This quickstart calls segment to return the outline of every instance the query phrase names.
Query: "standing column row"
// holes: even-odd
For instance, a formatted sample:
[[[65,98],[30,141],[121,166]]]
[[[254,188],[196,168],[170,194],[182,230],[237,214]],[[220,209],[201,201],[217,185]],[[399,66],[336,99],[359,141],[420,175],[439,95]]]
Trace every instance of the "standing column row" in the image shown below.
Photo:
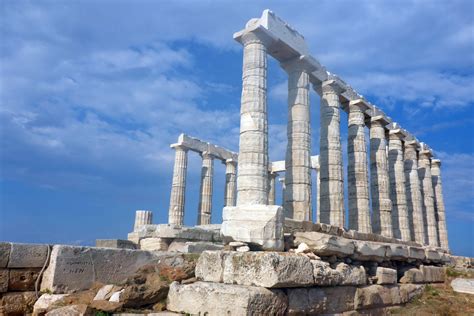
[[[434,203],[436,214],[438,215],[438,219],[437,223],[439,240],[440,246],[445,249],[449,249],[448,239],[447,234],[447,230],[445,214],[445,208],[443,195],[442,191],[441,174],[440,165],[441,167],[441,161],[437,159],[431,159],[431,171],[432,181],[434,189]]]

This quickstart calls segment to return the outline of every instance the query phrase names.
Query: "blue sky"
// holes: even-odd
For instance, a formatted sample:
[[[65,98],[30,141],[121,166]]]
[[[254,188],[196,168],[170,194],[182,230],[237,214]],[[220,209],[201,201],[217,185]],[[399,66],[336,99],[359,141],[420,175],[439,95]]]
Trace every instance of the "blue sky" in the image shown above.
[[[166,223],[174,152],[169,147],[182,132],[237,151],[238,139],[242,53],[241,46],[232,39],[232,34],[241,29],[250,18],[260,16],[263,9],[270,8],[305,36],[313,55],[332,72],[337,74],[404,127],[431,146],[443,163],[442,171],[450,245],[455,254],[474,256],[474,99],[474,2],[470,1],[199,1],[0,1],[1,10],[0,73],[0,241],[93,244],[96,238],[125,238],[133,226],[134,210],[153,209],[156,223]],[[286,142],[286,75],[275,61],[270,60],[269,70],[270,154],[272,160],[284,160]],[[200,156],[190,153],[185,224],[193,224],[197,217],[200,165]],[[220,222],[223,200],[224,166],[216,161],[212,222]],[[312,91],[313,155],[319,152],[319,97]],[[347,131],[347,115],[342,113],[342,142],[345,150]]]

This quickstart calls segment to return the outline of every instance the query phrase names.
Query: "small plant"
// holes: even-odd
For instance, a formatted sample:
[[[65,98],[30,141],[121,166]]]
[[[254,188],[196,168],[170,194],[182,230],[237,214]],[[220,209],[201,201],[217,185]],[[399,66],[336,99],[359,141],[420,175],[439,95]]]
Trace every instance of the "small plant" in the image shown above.
[[[448,267],[446,270],[446,272],[447,276],[452,277],[467,276],[467,274],[461,271],[455,269],[451,267]]]
[[[110,316],[111,314],[107,312],[101,311],[97,311],[95,314],[95,316]]]
[[[426,284],[425,291],[432,296],[439,296],[439,291],[432,286],[428,284],[427,286]]]

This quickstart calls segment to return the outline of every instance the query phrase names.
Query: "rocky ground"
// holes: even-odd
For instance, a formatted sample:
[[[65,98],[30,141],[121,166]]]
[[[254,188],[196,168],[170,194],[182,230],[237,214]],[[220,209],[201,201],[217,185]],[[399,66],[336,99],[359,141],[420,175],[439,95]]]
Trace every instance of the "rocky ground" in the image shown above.
[[[467,272],[463,272],[452,269],[448,269],[447,273],[448,277],[445,283],[433,285],[427,285],[422,295],[403,307],[395,309],[391,311],[391,315],[415,315],[419,316],[446,315],[457,315],[461,316],[470,315],[474,315],[474,295],[454,292],[450,284],[454,279],[459,277],[468,278],[474,278],[474,271]]]

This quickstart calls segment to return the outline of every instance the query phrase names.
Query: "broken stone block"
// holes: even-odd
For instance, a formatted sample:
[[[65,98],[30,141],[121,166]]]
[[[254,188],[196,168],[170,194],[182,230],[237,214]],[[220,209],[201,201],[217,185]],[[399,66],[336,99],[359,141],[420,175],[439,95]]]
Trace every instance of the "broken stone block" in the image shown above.
[[[220,232],[220,225],[203,225],[191,227],[182,226],[178,226],[170,224],[160,224],[155,226],[155,231],[150,235],[145,237],[151,237],[169,239],[184,239],[188,240],[217,242],[221,241]]]
[[[259,287],[203,282],[199,282],[183,285],[173,281],[170,287],[167,300],[167,309],[174,312],[185,313],[195,315],[205,315],[214,316],[229,315],[284,315],[288,305],[288,299],[282,290],[270,289]]]
[[[356,289],[354,286],[340,286],[336,287],[327,287],[305,288],[287,289],[288,299],[288,315],[311,315],[330,314],[341,313],[346,311],[350,311],[354,309],[354,300]]]
[[[380,267],[376,267],[376,272],[377,284],[396,284],[397,282],[397,270],[388,268]]]
[[[439,252],[433,249],[426,248],[425,251],[426,260],[428,260],[431,262],[441,262],[441,256]]]
[[[68,295],[66,294],[42,294],[39,298],[35,303],[33,307],[33,315],[42,315],[48,311],[53,305],[55,303],[61,300]]]
[[[29,269],[10,269],[9,274],[9,278],[8,287],[9,291],[35,291],[35,283],[39,275],[41,268],[31,268]]]
[[[25,315],[31,311],[36,300],[35,292],[12,292],[8,293],[4,293],[0,298],[0,315]]]
[[[445,282],[445,269],[444,267],[428,266],[420,265],[420,270],[423,274],[424,280],[424,282],[429,283]]]
[[[12,243],[9,261],[8,264],[8,268],[42,268],[45,264],[47,259],[48,251],[48,245],[38,244],[28,244]]]
[[[131,249],[137,249],[137,244],[129,240],[115,239],[97,239],[96,242],[96,247],[110,248]]]
[[[424,278],[423,274],[420,270],[415,268],[411,268],[411,269],[406,270],[400,280],[400,283],[422,283],[424,282]]]
[[[259,286],[269,288],[275,288],[296,287],[309,286],[314,284],[313,271],[313,267],[309,259],[305,256],[301,254],[282,253],[272,252],[246,252],[244,253],[234,252],[225,257],[224,262],[223,282],[231,284],[248,285]]]
[[[335,267],[336,271],[341,274],[341,281],[340,285],[367,285],[367,277],[366,272],[363,266],[356,266],[350,265],[343,263],[338,263]]]
[[[310,260],[313,267],[313,273],[315,285],[320,286],[331,286],[338,285],[342,283],[342,274],[334,269],[332,269],[329,263],[324,261],[318,260]]]
[[[295,232],[295,238],[294,242],[298,245],[302,243],[307,244],[312,251],[319,256],[330,256],[335,255],[339,257],[351,256],[354,252],[354,244],[352,240],[346,238],[315,232]]]
[[[1,269],[0,267],[0,293],[2,293],[7,292],[8,288],[9,276],[9,270],[7,269]]]
[[[221,232],[226,242],[233,241],[245,242],[261,248],[264,250],[271,250],[280,251],[284,249],[284,235],[283,233],[284,219],[283,207],[275,205],[244,205],[246,206],[225,207],[223,210],[223,220]]]
[[[409,258],[409,253],[408,246],[396,244],[391,244],[389,245],[390,249],[390,259],[393,260],[400,260],[404,261]]]
[[[152,251],[165,251],[168,249],[168,245],[166,241],[161,238],[144,238],[140,240],[140,248],[141,250]]]
[[[412,259],[419,260],[423,260],[426,258],[424,249],[419,247],[410,247],[408,248],[409,252],[409,258]]]
[[[396,285],[389,286],[387,285],[371,285],[363,287],[357,289],[354,300],[354,306],[356,310],[363,309],[374,308],[401,304],[400,292],[400,288]]]
[[[0,242],[0,268],[6,268],[9,260],[12,244],[10,243],[4,242]]]
[[[409,302],[414,298],[422,294],[424,289],[424,285],[410,284],[401,284],[399,288],[400,288],[400,299],[402,304],[408,303]]]
[[[390,247],[388,244],[384,244],[375,242],[361,241],[354,241],[355,247],[353,258],[357,260],[366,261],[373,261],[380,262],[387,258],[387,253],[390,252]]]
[[[204,251],[200,256],[196,265],[195,272],[196,277],[200,280],[211,282],[216,282],[220,283],[223,282],[224,260],[231,252],[227,251]]]
[[[106,284],[116,284],[121,282],[144,265],[159,260],[162,256],[146,251],[122,249],[82,247],[59,245],[55,245],[52,250],[50,263],[43,276],[41,287],[42,290],[48,290],[54,293],[66,293],[90,288],[94,282],[100,282]]]
[[[108,300],[113,292],[115,287],[115,285],[111,284],[110,285],[106,285],[100,288],[93,300]]]
[[[474,294],[474,279],[457,278],[452,281],[451,282],[451,286],[455,292],[461,293]]]
[[[168,251],[172,252],[187,253],[201,253],[208,250],[221,250],[225,247],[223,245],[211,242],[195,241],[178,241],[174,240],[168,247]]]
[[[46,313],[46,316],[76,316],[87,315],[91,313],[92,312],[90,308],[85,304],[79,304],[77,305],[72,305],[58,308]]]

